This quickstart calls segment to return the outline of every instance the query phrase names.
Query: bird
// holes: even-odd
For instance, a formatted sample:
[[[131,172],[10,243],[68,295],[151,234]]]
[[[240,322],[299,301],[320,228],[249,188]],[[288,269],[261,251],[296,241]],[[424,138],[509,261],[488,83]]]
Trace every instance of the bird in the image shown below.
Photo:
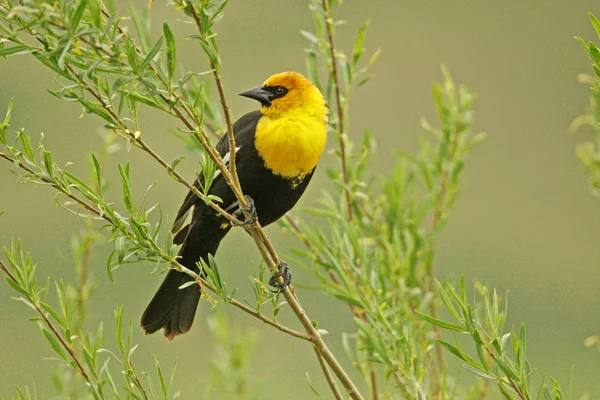
[[[235,143],[235,163],[241,188],[248,201],[248,208],[242,208],[222,175],[218,170],[207,193],[220,197],[222,208],[239,216],[243,210],[251,215],[242,224],[250,223],[257,219],[262,226],[267,226],[282,217],[297,203],[310,182],[326,144],[329,109],[322,93],[311,81],[298,72],[289,71],[272,75],[261,85],[238,94],[260,102],[260,109],[245,114],[233,124]],[[202,260],[209,266],[209,255],[214,256],[221,241],[233,227],[228,220],[209,206],[193,192],[189,190],[173,222],[173,242],[180,246],[178,263],[206,277],[198,263]],[[170,340],[189,331],[193,323],[201,293],[198,285],[184,285],[193,280],[190,276],[175,269],[169,269],[162,283],[141,317],[141,325],[146,334],[152,334],[162,329],[165,337]],[[279,271],[272,276],[285,278],[282,285],[272,278],[270,284],[284,291],[292,278],[286,263],[280,262]],[[228,138],[225,133],[215,146],[227,166],[231,157]],[[204,175],[200,173],[193,185],[201,189],[204,184]]]

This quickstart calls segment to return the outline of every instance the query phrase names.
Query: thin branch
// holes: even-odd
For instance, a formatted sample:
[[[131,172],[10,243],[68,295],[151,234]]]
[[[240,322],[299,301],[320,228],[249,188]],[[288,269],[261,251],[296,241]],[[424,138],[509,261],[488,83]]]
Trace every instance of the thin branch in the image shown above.
[[[61,188],[53,184],[53,182],[42,175],[35,172],[26,165],[4,153],[0,152],[0,157],[13,164],[18,163],[18,166],[42,181],[49,184],[59,191],[64,194],[83,207],[98,217],[102,218],[108,222],[113,227],[117,228],[115,222],[110,218],[108,214],[102,212],[74,194],[66,192]],[[227,300],[234,306],[283,332],[295,337],[312,342],[311,336],[294,330],[275,321],[261,314],[244,304],[234,299]],[[200,282],[202,286],[218,294],[218,291],[208,282],[193,271],[185,267],[174,259],[163,253],[158,255],[165,261],[169,263],[176,269],[190,276],[195,280]],[[135,236],[131,231],[121,232],[135,240]]]
[[[448,181],[450,177],[450,169],[446,165],[440,184],[440,190],[438,200],[435,206],[432,225],[434,234],[439,227],[442,220],[443,209],[446,201],[448,186]],[[430,293],[435,293],[435,281],[433,259],[433,253],[435,246],[435,236],[432,236],[429,242],[428,251],[428,261],[426,267],[428,274],[428,289]],[[438,369],[440,372],[444,370],[445,362],[444,353],[441,344],[436,341],[435,345],[438,364]],[[451,141],[449,145],[448,157],[449,161],[453,159],[456,146],[457,134],[451,136]],[[434,318],[438,318],[438,312],[435,298],[432,298],[430,305],[430,312]],[[435,324],[433,327],[435,333],[438,338],[442,337],[440,328]],[[431,366],[434,366],[433,361]]]
[[[346,144],[346,136],[344,120],[344,109],[342,105],[335,50],[333,35],[333,18],[329,7],[328,0],[322,0],[322,6],[327,16],[325,22],[330,53],[331,65],[331,70],[333,78],[333,84],[335,92],[335,96],[337,113],[337,126],[338,130],[341,159],[341,166],[344,185],[344,189],[347,205],[349,220],[353,221],[353,211],[347,167]]]
[[[95,389],[95,385],[94,384],[85,370],[82,363],[77,356],[72,348],[68,345],[49,319],[47,318],[46,314],[28,294],[27,298],[36,311],[41,317],[46,325],[62,346],[69,354],[69,355],[75,364],[76,368],[75,368],[91,387]],[[13,282],[18,283],[17,279],[0,259],[0,267],[4,272]]]
[[[258,312],[238,301],[233,299],[232,298],[229,302],[236,307],[247,313],[252,315],[267,324],[272,326],[277,329],[290,335],[307,341],[312,342],[312,338],[308,335],[297,331],[280,324],[272,319],[266,317]]]
[[[219,66],[214,63],[212,59],[209,58],[209,63],[212,70],[215,82],[218,92],[226,124],[230,152],[229,169],[232,176],[234,184],[239,188],[241,187],[236,167],[236,153],[235,140],[232,121],[230,116],[229,107],[227,103],[221,78]],[[206,37],[202,34],[203,30],[201,21],[197,11],[193,3],[188,1],[188,5],[200,34],[201,39],[208,47],[210,44]],[[247,206],[245,198],[238,200],[243,207]]]
[[[521,392],[516,384],[513,379],[508,376],[505,375],[505,378],[509,381],[510,385],[515,391],[519,397],[523,400],[527,400],[526,399],[525,395]],[[493,360],[496,361],[497,358],[493,351],[487,346],[484,346],[486,350]]]
[[[193,192],[209,206],[233,223],[240,224],[241,221],[221,208],[219,205],[210,200],[193,185],[177,172],[152,149],[145,142],[140,136],[136,136],[116,113],[111,105],[107,104],[101,95],[91,88],[87,82],[82,78],[81,74],[77,73],[70,64],[65,63],[66,67],[83,87],[99,101],[102,106],[115,120],[119,125],[120,129],[132,140],[136,142],[143,150],[149,154],[165,168],[171,176],[175,177],[177,181],[184,184],[187,188]],[[224,163],[220,159],[221,168],[224,168]]]
[[[325,362],[323,358],[316,348],[313,348],[315,352],[320,366],[322,370],[326,380],[336,400],[343,400],[343,398],[337,387],[335,382],[328,367]]]
[[[168,104],[172,105],[172,107],[177,116],[190,130],[195,131],[196,127],[185,118],[176,106],[171,104],[172,103],[164,94],[160,93],[160,97]],[[179,104],[185,111],[188,116],[194,121],[196,117],[189,107],[182,100],[178,93],[171,91],[172,95],[175,99],[175,104]],[[169,89],[168,83],[152,64],[148,63],[147,68],[152,71],[157,79],[162,83],[165,88]],[[97,46],[85,40],[85,36],[81,39],[86,43],[101,51],[108,56],[116,60],[116,56],[102,47],[101,46]],[[125,36],[129,36],[128,32],[127,32],[116,23],[115,26],[121,37],[121,42],[123,42]],[[101,12],[107,20],[111,19],[110,13],[101,4]],[[135,49],[138,54],[143,54],[140,48],[132,41]],[[127,66],[128,64],[122,61],[120,65]]]
[[[403,390],[406,396],[411,396],[411,395],[406,388],[408,384],[398,370],[393,373],[394,377],[398,383],[399,387]],[[415,389],[417,392],[417,399],[422,400],[427,400],[427,397],[418,383],[415,384]]]

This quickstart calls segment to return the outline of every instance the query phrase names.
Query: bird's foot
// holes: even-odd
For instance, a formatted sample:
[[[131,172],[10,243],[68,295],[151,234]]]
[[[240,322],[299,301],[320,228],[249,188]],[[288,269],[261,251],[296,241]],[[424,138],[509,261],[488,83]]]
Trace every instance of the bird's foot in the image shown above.
[[[243,226],[250,225],[259,220],[254,201],[249,195],[244,195],[248,206],[244,207],[240,206],[239,202],[237,201],[227,208],[226,211],[230,212],[229,211],[237,206],[237,209],[231,214],[236,217],[244,216],[247,211],[250,215],[242,222],[238,223],[232,223],[232,225],[237,226]]]
[[[278,266],[278,271],[273,274],[270,279],[269,285],[277,289],[272,293],[282,292],[286,291],[288,287],[291,283],[292,275],[289,268],[287,263],[280,259],[280,262]],[[279,283],[278,278],[283,278],[283,283]]]

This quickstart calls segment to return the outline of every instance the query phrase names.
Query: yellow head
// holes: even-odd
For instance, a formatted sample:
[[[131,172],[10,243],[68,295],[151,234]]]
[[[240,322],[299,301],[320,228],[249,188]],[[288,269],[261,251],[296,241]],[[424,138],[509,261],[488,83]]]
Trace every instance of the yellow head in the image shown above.
[[[328,109],[322,94],[310,81],[301,74],[296,72],[283,72],[272,76],[265,81],[263,85],[249,90],[240,94],[240,95],[257,100],[261,103],[261,110],[262,114],[274,119],[282,117],[288,117],[294,114],[299,113],[303,115],[317,118],[327,122]]]

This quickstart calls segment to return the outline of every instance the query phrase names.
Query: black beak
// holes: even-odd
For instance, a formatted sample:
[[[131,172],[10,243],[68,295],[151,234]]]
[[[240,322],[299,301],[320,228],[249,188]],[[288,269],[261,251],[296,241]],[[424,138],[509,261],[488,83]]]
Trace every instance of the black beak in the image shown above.
[[[264,90],[262,86],[259,86],[243,92],[238,95],[246,97],[259,101],[263,106],[271,106],[271,94]]]

